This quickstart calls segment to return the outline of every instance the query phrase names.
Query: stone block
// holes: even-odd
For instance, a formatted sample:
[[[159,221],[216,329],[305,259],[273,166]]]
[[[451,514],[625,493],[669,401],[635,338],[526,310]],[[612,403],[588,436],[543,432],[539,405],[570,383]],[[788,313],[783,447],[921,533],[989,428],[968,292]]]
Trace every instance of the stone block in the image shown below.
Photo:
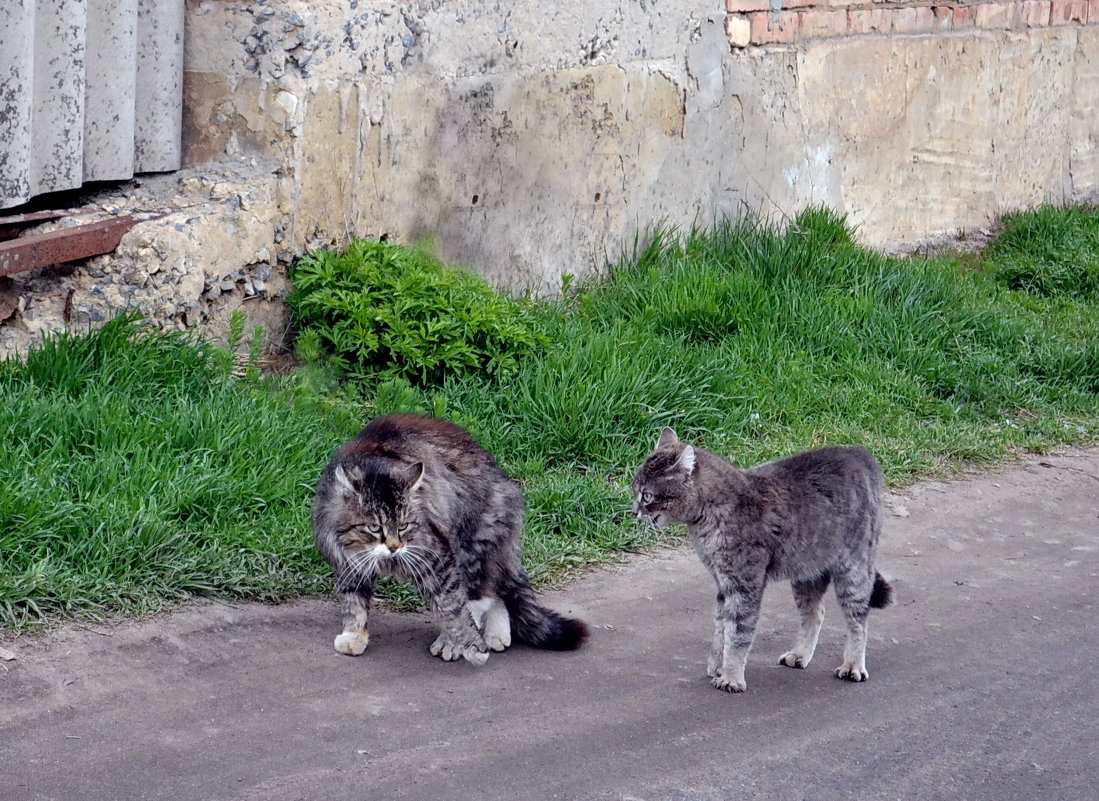
[[[932,30],[939,31],[948,31],[953,29],[953,19],[952,8],[948,6],[935,6],[931,8],[933,16]]]
[[[975,27],[978,9],[978,6],[972,5],[968,6],[956,6],[951,8],[952,18],[952,30],[962,30]]]
[[[1005,30],[1011,27],[1011,18],[1012,4],[999,2],[982,3],[976,7],[975,27],[984,30]]]
[[[750,15],[751,35],[751,43],[757,45],[791,43],[797,38],[800,16],[797,12],[784,11],[779,13],[763,12],[755,12]]]
[[[1089,0],[1052,0],[1051,4],[1050,21],[1050,26],[1085,24],[1088,20]]]
[[[882,34],[890,32],[892,24],[891,19],[891,10],[882,8],[872,8],[868,9],[853,9],[848,12],[848,35]]]
[[[812,39],[844,36],[847,32],[848,24],[848,12],[844,10],[816,9],[802,12],[801,11],[797,38],[802,41]]]
[[[732,47],[743,48],[749,46],[751,39],[751,24],[747,16],[740,14],[728,14],[724,22],[726,38]]]
[[[918,8],[914,7],[905,7],[891,10],[891,28],[894,33],[905,34],[912,34],[921,32],[919,25]]]

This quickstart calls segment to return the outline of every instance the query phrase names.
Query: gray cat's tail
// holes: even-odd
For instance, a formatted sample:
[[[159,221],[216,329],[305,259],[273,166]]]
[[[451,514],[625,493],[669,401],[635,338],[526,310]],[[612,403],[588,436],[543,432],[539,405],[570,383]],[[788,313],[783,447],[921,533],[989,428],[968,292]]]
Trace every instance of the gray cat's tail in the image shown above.
[[[893,589],[889,582],[883,578],[880,573],[875,573],[875,579],[869,603],[870,608],[881,609],[885,608],[893,603]]]
[[[519,581],[501,595],[509,614],[513,636],[531,646],[550,650],[565,651],[578,649],[588,637],[589,629],[585,623],[576,619],[568,618],[538,604],[534,591],[526,581]]]

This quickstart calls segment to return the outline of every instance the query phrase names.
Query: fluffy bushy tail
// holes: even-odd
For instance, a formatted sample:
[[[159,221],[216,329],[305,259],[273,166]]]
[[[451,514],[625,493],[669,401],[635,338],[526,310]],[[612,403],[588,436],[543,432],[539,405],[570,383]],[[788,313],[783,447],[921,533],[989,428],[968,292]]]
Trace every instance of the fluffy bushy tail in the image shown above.
[[[893,603],[893,589],[889,582],[884,579],[880,573],[875,573],[875,578],[871,596],[869,602],[869,606],[874,609],[883,609]]]
[[[512,578],[513,583],[502,596],[510,618],[512,633],[516,639],[534,647],[551,650],[565,651],[578,649],[588,636],[589,630],[584,622],[561,615],[540,605],[525,575],[521,574]]]

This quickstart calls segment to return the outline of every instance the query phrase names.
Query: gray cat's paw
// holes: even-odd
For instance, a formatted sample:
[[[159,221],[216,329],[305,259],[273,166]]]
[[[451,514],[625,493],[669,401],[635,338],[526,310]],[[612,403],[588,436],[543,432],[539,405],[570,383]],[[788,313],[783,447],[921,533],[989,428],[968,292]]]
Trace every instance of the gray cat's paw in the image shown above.
[[[865,668],[857,665],[852,665],[844,664],[835,670],[836,677],[845,680],[855,682],[860,682],[868,680],[869,674]]]
[[[746,691],[746,684],[744,680],[738,680],[722,675],[711,677],[711,684],[716,688],[725,692],[734,693],[740,693]]]
[[[334,639],[334,649],[340,653],[351,656],[357,656],[362,654],[368,645],[369,637],[368,633],[364,632],[360,634],[352,632],[343,632]]]
[[[811,661],[811,657],[808,658],[801,654],[795,651],[790,651],[780,656],[778,662],[782,665],[793,668],[803,669],[807,667]]]

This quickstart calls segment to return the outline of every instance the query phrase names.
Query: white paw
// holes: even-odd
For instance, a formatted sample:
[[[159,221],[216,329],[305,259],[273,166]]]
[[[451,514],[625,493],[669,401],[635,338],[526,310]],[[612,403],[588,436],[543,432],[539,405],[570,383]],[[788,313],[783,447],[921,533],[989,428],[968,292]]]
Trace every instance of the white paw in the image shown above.
[[[865,667],[845,663],[835,670],[836,677],[845,680],[855,682],[860,682],[868,680],[869,675]]]
[[[742,679],[737,679],[723,675],[718,675],[711,678],[711,684],[716,688],[725,692],[734,693],[740,693],[746,691],[746,682]]]
[[[361,655],[365,650],[368,644],[369,639],[369,635],[364,632],[360,634],[352,632],[343,632],[334,639],[334,649],[338,652],[346,655],[355,656]]]
[[[485,636],[485,642],[489,649],[496,652],[501,652],[507,649],[510,645],[510,637],[506,640],[499,636],[490,634]]]
[[[486,645],[493,651],[503,651],[512,645],[512,636],[509,615],[503,603],[497,600],[486,616],[483,634]]]
[[[792,650],[779,657],[779,664],[793,668],[804,669],[809,665],[811,658]]]
[[[462,652],[462,656],[470,663],[477,666],[484,665],[487,661],[490,653],[478,651],[477,649],[471,647],[466,649]]]

